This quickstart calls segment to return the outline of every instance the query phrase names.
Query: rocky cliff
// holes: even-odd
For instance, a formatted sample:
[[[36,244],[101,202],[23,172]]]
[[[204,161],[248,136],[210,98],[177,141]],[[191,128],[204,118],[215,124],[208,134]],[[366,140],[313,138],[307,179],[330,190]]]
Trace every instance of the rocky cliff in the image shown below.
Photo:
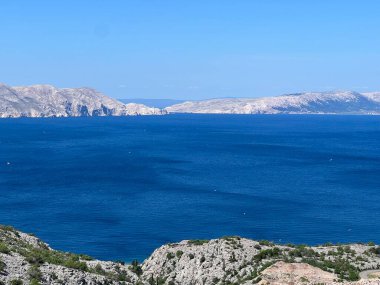
[[[189,284],[209,285],[214,284],[226,285],[255,284],[380,284],[377,270],[380,266],[380,247],[373,244],[327,245],[315,247],[288,245],[276,245],[267,241],[255,241],[238,237],[226,237],[209,241],[203,240],[191,240],[165,245],[155,250],[153,254],[141,264],[136,261],[131,264],[95,260],[88,256],[56,251],[37,238],[18,231],[10,227],[0,226],[0,284],[33,284],[124,284],[133,285],[166,284],[170,285]]]
[[[157,115],[162,114],[162,110],[155,108],[151,108],[141,104],[125,104],[102,94],[91,88],[65,88],[61,89],[48,85],[37,85],[25,87],[11,87],[4,84],[0,84],[0,118],[17,117],[67,117],[90,116],[116,116],[139,115]]]

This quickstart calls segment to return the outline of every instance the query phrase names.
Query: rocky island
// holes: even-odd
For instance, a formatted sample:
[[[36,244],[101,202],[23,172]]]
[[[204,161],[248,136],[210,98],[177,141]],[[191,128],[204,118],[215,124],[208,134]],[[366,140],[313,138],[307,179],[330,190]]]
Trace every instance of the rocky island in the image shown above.
[[[26,234],[8,226],[0,226],[0,284],[9,284],[13,285],[28,284],[34,285],[43,284],[114,284],[139,285],[166,284],[170,285],[181,284],[223,285],[254,284],[357,284],[380,284],[380,247],[372,243],[337,245],[328,244],[312,247],[304,245],[277,245],[268,241],[258,241],[237,237],[226,237],[210,240],[187,240],[162,246],[154,251],[151,256],[141,263],[134,261],[130,264],[122,262],[100,261],[84,255],[56,251],[33,235]]]
[[[12,87],[0,83],[0,118],[31,117],[62,117],[107,116],[152,115],[158,115],[172,113],[217,114],[347,114],[370,115],[380,115],[380,92],[362,93],[350,91],[297,93],[271,97],[253,98],[226,98],[183,102],[169,106],[163,109],[151,107],[138,103],[134,103],[130,100],[124,100],[127,104],[109,97],[91,88],[59,88],[49,85],[35,85],[23,87]],[[134,99],[138,102],[149,102],[149,100]]]
[[[167,107],[165,110],[170,113],[193,113],[216,114],[356,114],[369,115],[380,114],[380,92],[365,93],[361,93],[350,91],[336,91],[332,92],[313,92],[289,94],[280,96],[257,98],[226,98],[198,101],[189,101]]]
[[[68,117],[91,116],[117,116],[140,115],[159,115],[165,113],[161,109],[148,107],[142,104],[137,104],[133,103],[125,104],[119,101],[109,97],[91,88],[64,88],[60,89],[50,85],[36,85],[24,87],[11,87],[4,84],[0,84],[0,118],[31,117]]]

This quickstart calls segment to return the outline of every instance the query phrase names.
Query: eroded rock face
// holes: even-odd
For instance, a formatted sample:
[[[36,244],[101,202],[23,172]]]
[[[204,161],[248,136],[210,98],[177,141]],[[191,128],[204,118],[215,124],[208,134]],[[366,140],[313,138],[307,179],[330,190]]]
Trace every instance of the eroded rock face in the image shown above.
[[[11,87],[0,83],[0,118],[17,117],[68,117],[91,116],[116,116],[139,115],[158,115],[166,113],[156,108],[151,108],[141,104],[124,104],[114,99],[108,97],[90,88],[65,88],[61,89],[48,85],[37,85],[25,87]]]
[[[380,114],[380,93],[360,93],[347,91],[345,92],[319,92],[290,94],[281,96],[260,98],[236,98],[218,99],[199,101],[190,101],[174,105],[166,108],[169,113],[199,113],[222,114]]]
[[[316,284],[330,284],[335,282],[339,279],[335,274],[324,271],[320,269],[304,263],[287,263],[280,261],[266,269],[261,273],[261,280],[258,285],[284,285],[303,284],[307,283]]]

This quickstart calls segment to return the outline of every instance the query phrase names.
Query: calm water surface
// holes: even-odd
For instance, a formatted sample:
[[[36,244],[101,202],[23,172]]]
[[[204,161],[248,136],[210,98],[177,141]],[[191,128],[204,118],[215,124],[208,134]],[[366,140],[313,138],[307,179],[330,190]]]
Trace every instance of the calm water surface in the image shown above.
[[[268,239],[278,242],[309,243],[363,241],[380,241],[380,116],[298,116],[171,115],[155,117],[26,119],[0,119],[0,223],[12,225],[26,232],[33,232],[56,249],[84,253],[108,260],[122,259],[128,261],[135,258],[142,260],[161,244],[187,239],[212,238],[228,235],[239,235],[256,239]]]

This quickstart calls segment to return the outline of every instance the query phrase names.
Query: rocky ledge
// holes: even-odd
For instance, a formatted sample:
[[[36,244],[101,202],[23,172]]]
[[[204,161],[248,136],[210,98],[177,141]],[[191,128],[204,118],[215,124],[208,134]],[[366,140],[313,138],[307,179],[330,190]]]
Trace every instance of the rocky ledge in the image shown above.
[[[43,284],[130,284],[138,285],[161,284],[173,285],[178,284],[200,284],[205,285],[218,284],[222,285],[253,284],[380,284],[380,247],[372,243],[339,245],[328,244],[312,247],[301,245],[277,245],[267,241],[258,241],[237,237],[227,237],[211,240],[189,240],[165,245],[154,251],[152,255],[141,264],[134,260],[131,264],[96,260],[88,256],[62,252],[54,250],[36,237],[21,232],[7,226],[0,226],[0,284],[9,284],[13,285],[26,284],[36,285]]]

